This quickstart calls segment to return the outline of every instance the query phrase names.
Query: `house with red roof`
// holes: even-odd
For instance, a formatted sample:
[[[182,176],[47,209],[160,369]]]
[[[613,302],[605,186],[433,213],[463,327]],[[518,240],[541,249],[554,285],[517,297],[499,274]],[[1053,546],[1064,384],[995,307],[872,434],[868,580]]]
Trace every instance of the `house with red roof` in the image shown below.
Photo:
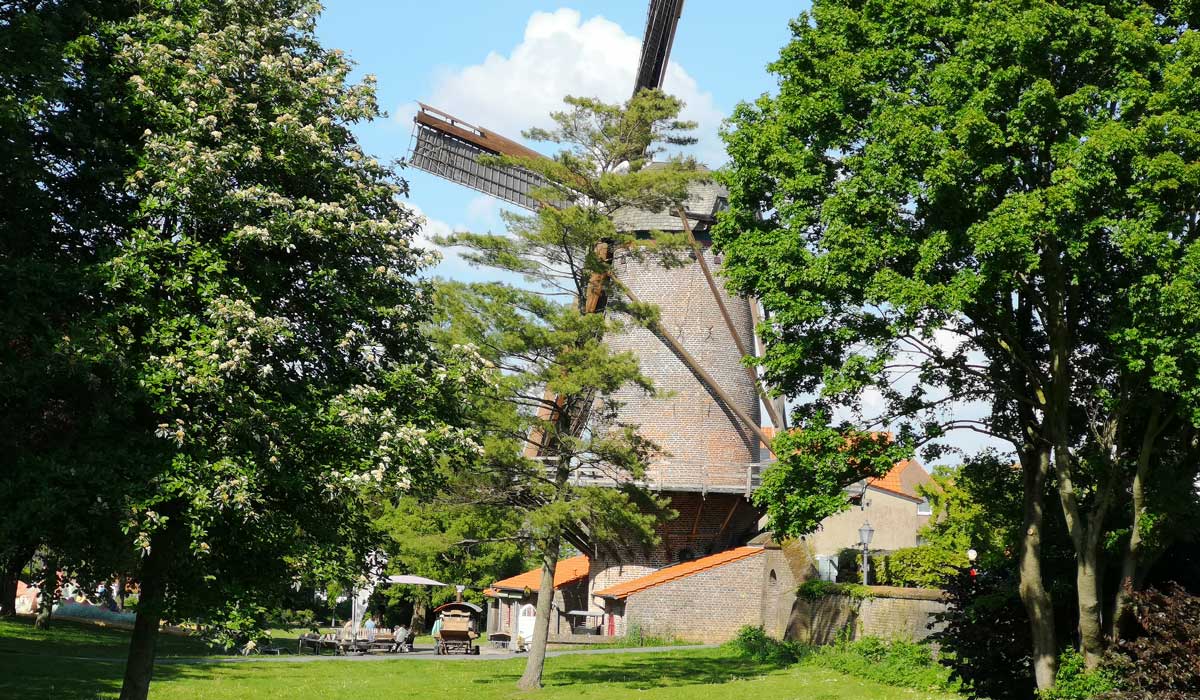
[[[780,546],[770,532],[762,532],[742,544],[711,553],[700,553],[653,568],[638,562],[619,567],[599,567],[584,554],[559,561],[556,573],[550,641],[592,641],[585,635],[624,636],[636,627],[646,634],[704,642],[722,642],[732,638],[743,625],[762,626],[771,634],[784,634],[800,583],[813,577],[836,579],[840,552],[858,547],[858,529],[867,521],[873,529],[872,552],[887,551],[918,545],[918,531],[932,517],[929,503],[917,489],[933,480],[916,460],[905,460],[882,477],[861,481],[845,490],[853,507],[826,519],[814,533]],[[495,583],[484,592],[489,597],[488,632],[531,640],[541,571],[537,568]]]
[[[850,509],[826,518],[817,529],[802,539],[817,565],[820,577],[829,580],[836,580],[839,553],[846,549],[856,548],[859,541],[858,531],[866,523],[874,530],[870,546],[872,551],[890,551],[920,545],[918,532],[930,519],[932,511],[929,501],[919,492],[918,487],[934,485],[933,480],[921,464],[914,459],[899,462],[884,476],[861,481],[847,488],[847,495],[853,505]]]
[[[536,568],[516,576],[497,581],[484,590],[484,595],[489,598],[487,614],[487,630],[490,635],[504,634],[513,640],[523,636],[527,643],[532,640],[532,631],[536,613],[537,593],[540,586],[541,568]],[[588,578],[590,561],[586,555],[579,555],[558,561],[554,582],[555,594],[552,606],[553,615],[550,626],[551,639],[571,635],[573,626],[581,625],[580,619],[567,613],[588,610]]]

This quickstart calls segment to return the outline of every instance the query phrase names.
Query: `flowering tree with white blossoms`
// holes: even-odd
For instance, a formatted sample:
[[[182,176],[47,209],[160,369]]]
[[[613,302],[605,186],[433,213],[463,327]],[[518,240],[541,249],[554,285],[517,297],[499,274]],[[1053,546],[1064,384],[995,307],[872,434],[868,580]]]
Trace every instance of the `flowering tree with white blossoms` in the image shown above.
[[[120,436],[109,463],[119,502],[112,505],[138,561],[134,575],[142,590],[121,698],[146,698],[160,619],[199,619],[212,628],[245,619],[297,582],[355,577],[380,539],[366,511],[373,501],[434,488],[442,471],[473,456],[479,449],[460,412],[462,394],[479,389],[478,357],[468,348],[433,349],[423,334],[429,291],[412,276],[431,259],[411,243],[421,220],[400,202],[406,186],[391,169],[364,154],[348,127],[379,116],[371,81],[349,83],[350,62],[315,39],[316,3],[293,0],[176,3],[162,1],[131,3],[124,19],[104,19],[94,30],[117,47],[112,69],[124,75],[125,94],[112,96],[112,109],[144,123],[135,164],[112,190],[137,202],[133,213],[101,240],[98,330],[74,341],[102,362],[113,405],[111,435]]]

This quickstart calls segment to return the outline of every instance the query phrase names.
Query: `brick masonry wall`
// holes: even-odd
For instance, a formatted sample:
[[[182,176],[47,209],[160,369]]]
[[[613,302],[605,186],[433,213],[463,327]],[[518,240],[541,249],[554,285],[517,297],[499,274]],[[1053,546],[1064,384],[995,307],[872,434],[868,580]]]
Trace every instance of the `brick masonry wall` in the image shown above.
[[[671,499],[671,508],[678,512],[676,519],[657,525],[659,544],[648,547],[630,547],[592,558],[589,575],[592,592],[643,576],[665,566],[723,551],[743,544],[754,531],[761,512],[739,494],[704,494],[689,492],[666,493]],[[603,610],[603,600],[593,600],[592,609]]]
[[[643,372],[662,390],[672,393],[668,398],[651,398],[638,388],[626,388],[615,397],[624,404],[618,414],[618,421],[641,426],[641,434],[658,444],[665,454],[650,465],[649,480],[663,488],[712,487],[732,488],[745,485],[747,464],[758,461],[758,440],[738,419],[693,373],[668,344],[646,329],[630,323],[624,332],[607,338],[614,351],[632,351],[639,356]],[[668,270],[653,260],[618,260],[615,273],[642,301],[660,306],[662,324],[755,422],[761,418],[755,385],[740,362],[741,357],[697,262]],[[753,327],[748,300],[730,297],[722,288],[721,293],[745,347],[752,348]],[[718,263],[710,251],[704,254],[715,271]]]
[[[890,640],[922,641],[934,631],[928,627],[933,615],[946,609],[940,591],[883,587],[871,587],[874,596],[860,601],[844,596],[827,596],[812,601],[797,597],[793,605],[785,634],[786,638],[813,644],[826,644],[832,642],[847,628],[854,639],[870,636]]]
[[[763,598],[763,568],[768,560],[765,552],[636,593],[626,599],[617,628],[617,635],[625,634],[633,623],[638,625],[645,634],[709,643],[723,642],[732,638],[742,626],[760,624]]]

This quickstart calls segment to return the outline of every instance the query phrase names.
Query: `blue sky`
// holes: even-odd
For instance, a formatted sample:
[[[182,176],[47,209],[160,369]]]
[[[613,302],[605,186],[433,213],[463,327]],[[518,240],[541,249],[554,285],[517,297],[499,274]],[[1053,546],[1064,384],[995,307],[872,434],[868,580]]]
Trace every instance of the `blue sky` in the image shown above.
[[[358,65],[357,74],[375,74],[380,103],[390,117],[357,128],[366,151],[383,161],[404,157],[410,148],[415,101],[422,101],[517,140],[523,128],[546,123],[549,111],[558,107],[564,94],[581,94],[616,101],[625,99],[631,91],[648,1],[642,0],[561,3],[518,0],[439,2],[390,2],[383,0],[330,0],[317,26],[324,45],[344,49]],[[755,0],[744,5],[713,0],[687,0],[677,33],[664,88],[688,101],[688,115],[701,123],[697,154],[711,166],[719,166],[724,154],[716,131],[737,103],[773,89],[775,79],[765,69],[789,38],[788,22],[809,5],[781,0]],[[429,234],[455,230],[499,230],[500,202],[409,168],[410,202],[427,217]],[[484,275],[450,256],[434,271],[443,276],[471,279]]]

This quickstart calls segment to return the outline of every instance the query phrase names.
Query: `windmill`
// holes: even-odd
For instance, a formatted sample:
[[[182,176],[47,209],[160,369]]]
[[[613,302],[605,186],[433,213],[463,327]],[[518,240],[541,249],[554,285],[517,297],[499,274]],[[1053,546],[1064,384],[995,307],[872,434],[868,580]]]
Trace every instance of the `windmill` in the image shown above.
[[[738,545],[755,526],[759,514],[744,502],[757,483],[769,434],[760,427],[760,406],[765,408],[775,429],[783,429],[781,406],[767,399],[756,372],[740,364],[743,357],[756,353],[757,303],[731,296],[714,279],[713,271],[720,264],[710,249],[709,230],[726,201],[726,192],[714,182],[692,184],[685,202],[673,211],[620,210],[613,217],[619,231],[638,232],[651,230],[685,232],[692,246],[693,263],[666,271],[653,261],[615,260],[614,272],[633,300],[657,304],[661,319],[652,330],[631,324],[627,331],[607,339],[615,351],[632,350],[640,359],[644,373],[672,395],[668,398],[649,397],[637,389],[622,390],[616,398],[623,403],[618,421],[640,425],[642,434],[659,445],[667,455],[648,466],[648,485],[669,495],[680,517],[660,529],[662,543],[654,550],[591,564],[591,590],[626,580],[661,566]],[[539,205],[529,193],[546,185],[537,175],[522,169],[479,163],[480,156],[543,157],[519,143],[429,105],[418,103],[410,163],[416,168],[532,211]],[[683,0],[650,0],[633,92],[661,87],[683,6]]]

